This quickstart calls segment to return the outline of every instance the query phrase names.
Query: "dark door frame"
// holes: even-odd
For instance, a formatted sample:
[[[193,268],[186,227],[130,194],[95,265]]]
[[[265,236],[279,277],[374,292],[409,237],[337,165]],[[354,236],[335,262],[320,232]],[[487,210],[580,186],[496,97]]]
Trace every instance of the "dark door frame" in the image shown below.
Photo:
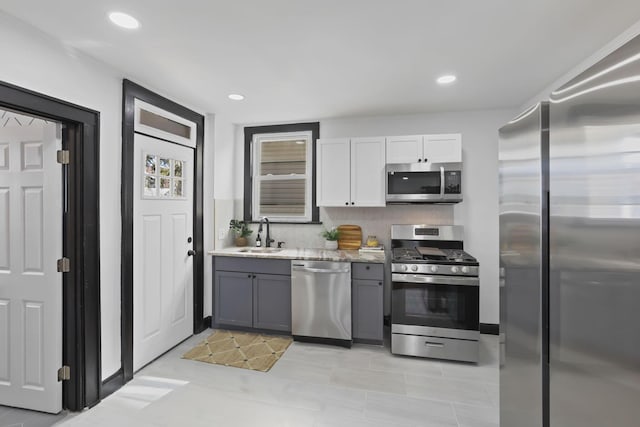
[[[123,83],[122,169],[122,275],[121,279],[122,289],[121,339],[122,369],[104,383],[110,393],[133,378],[133,254],[134,152],[135,98],[163,109],[192,122],[197,124],[194,177],[194,227],[193,234],[195,255],[194,260],[194,320],[193,331],[197,334],[206,328],[203,316],[204,257],[203,250],[203,163],[204,133],[204,116],[147,89],[124,78]]]
[[[75,412],[99,403],[101,392],[100,301],[99,202],[99,112],[0,81],[0,107],[18,111],[63,123],[63,149],[70,151],[70,163],[66,167],[66,193],[67,205],[63,217],[63,255],[70,259],[71,271],[63,274],[63,364],[70,367],[71,379],[63,383],[63,407]]]

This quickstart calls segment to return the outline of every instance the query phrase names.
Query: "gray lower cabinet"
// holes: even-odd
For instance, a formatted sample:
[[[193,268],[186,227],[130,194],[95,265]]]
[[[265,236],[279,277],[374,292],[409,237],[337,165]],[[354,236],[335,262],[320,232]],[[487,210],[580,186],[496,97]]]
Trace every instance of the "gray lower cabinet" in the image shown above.
[[[383,343],[383,286],[384,280],[383,265],[379,264],[368,264],[354,263],[352,270],[352,331],[353,339],[357,341]]]
[[[290,269],[290,262],[286,260],[245,259],[226,257],[214,260],[214,326],[233,326],[291,332],[291,284]]]
[[[215,276],[215,299],[216,303],[215,310],[215,320],[216,324],[220,324],[249,327],[253,326],[253,274],[247,273],[220,271],[216,271]]]
[[[254,297],[253,312],[253,327],[263,329],[267,329],[285,331],[291,331],[291,277],[282,275],[261,274],[257,274],[253,280],[253,293]]]

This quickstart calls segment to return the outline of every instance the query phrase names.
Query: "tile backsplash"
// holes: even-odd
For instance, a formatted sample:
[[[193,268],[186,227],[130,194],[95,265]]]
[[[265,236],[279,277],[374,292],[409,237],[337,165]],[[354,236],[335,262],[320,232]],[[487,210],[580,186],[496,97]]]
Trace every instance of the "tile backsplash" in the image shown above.
[[[319,234],[324,230],[344,224],[358,225],[362,228],[363,240],[369,235],[375,235],[380,243],[389,249],[390,243],[390,229],[392,224],[429,224],[434,225],[453,224],[454,219],[453,210],[453,205],[428,205],[394,205],[385,207],[373,208],[341,207],[320,209],[320,219],[323,224],[281,224],[275,223],[270,225],[270,234],[273,239],[285,242],[285,248],[320,248],[324,246],[324,240]],[[242,217],[242,203],[236,200],[235,206],[236,218]],[[250,224],[254,232],[250,238],[250,244],[254,245],[258,224]]]

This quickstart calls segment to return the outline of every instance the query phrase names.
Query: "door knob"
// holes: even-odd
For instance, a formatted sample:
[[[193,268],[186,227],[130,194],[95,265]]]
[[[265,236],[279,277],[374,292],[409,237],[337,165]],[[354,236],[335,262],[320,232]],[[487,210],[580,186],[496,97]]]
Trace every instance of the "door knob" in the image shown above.
[[[187,255],[190,256],[195,256],[196,254],[197,253],[193,250],[188,250]]]

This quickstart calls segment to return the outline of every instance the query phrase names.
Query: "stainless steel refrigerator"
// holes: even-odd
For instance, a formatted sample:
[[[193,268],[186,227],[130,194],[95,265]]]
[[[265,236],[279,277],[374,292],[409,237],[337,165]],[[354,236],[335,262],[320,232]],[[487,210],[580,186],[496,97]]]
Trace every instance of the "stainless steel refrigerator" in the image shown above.
[[[499,155],[500,167],[500,331],[501,353],[500,380],[500,426],[505,427],[640,427],[640,35],[552,93],[549,101],[534,106],[500,129]]]

